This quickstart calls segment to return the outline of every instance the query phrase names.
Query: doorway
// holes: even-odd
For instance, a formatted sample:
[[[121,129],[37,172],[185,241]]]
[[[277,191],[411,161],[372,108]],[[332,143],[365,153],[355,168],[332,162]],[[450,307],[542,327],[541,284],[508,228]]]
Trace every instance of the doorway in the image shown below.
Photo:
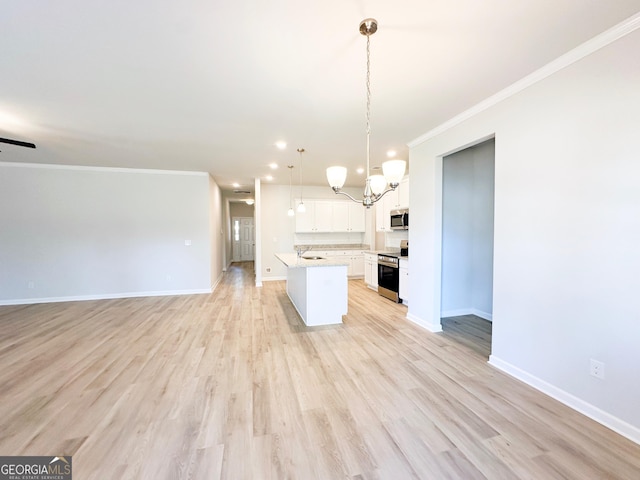
[[[232,248],[232,257],[234,262],[254,261],[255,249],[255,238],[254,217],[232,217],[232,233],[233,237]]]
[[[442,223],[441,322],[444,333],[467,345],[476,343],[474,350],[485,354],[488,345],[490,354],[491,325],[493,310],[493,268],[495,180],[495,140],[491,139],[447,156],[443,157]]]

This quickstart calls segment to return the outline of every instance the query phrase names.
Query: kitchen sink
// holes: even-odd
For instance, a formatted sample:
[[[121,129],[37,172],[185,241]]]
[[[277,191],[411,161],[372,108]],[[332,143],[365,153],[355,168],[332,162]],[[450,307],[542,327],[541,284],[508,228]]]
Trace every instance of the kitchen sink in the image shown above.
[[[324,257],[318,256],[304,255],[301,258],[308,260],[323,260],[326,258]]]

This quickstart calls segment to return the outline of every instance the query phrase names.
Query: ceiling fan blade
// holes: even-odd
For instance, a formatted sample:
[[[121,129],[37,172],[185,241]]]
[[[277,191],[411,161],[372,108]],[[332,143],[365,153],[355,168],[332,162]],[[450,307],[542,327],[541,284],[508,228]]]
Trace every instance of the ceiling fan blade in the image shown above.
[[[34,143],[26,142],[10,139],[4,138],[0,138],[0,143],[5,143],[13,145],[21,146],[31,148],[36,148],[36,146]]]

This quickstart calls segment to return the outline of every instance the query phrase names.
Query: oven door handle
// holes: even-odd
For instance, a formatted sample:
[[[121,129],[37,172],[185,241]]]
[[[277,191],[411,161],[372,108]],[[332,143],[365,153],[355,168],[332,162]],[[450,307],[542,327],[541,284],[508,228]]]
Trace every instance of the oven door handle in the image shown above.
[[[384,261],[380,260],[378,260],[378,264],[381,265],[393,268],[398,268],[398,266],[396,264],[392,263],[388,263]]]

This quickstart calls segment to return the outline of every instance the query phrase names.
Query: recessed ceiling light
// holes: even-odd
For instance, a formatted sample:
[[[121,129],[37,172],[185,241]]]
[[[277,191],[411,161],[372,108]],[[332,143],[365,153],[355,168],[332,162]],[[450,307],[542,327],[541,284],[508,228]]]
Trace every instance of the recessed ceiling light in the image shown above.
[[[364,172],[364,168],[360,167],[358,168],[356,169],[358,170],[356,170],[358,174],[363,174]]]
[[[287,144],[285,141],[277,141],[275,144],[276,147],[282,150],[286,148]]]
[[[269,175],[268,175],[264,178],[268,181],[272,181],[273,180],[273,176]]]
[[[234,188],[238,188],[240,186],[239,184],[234,182],[232,185]]]
[[[276,163],[272,163],[269,165],[271,169],[275,169],[274,170],[278,168],[278,164]]]
[[[387,152],[387,156],[388,158],[392,158],[396,156],[397,152],[394,150],[388,150]]]

